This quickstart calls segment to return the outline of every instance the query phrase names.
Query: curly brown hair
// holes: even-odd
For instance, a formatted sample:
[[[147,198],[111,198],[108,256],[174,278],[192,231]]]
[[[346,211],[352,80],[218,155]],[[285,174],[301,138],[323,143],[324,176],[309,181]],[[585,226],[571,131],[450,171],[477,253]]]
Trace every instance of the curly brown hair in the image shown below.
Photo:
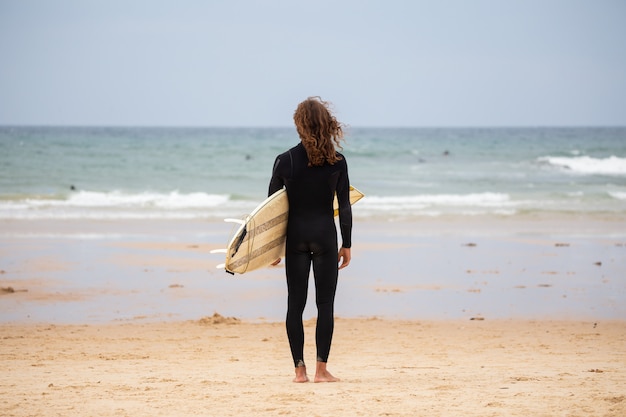
[[[341,159],[335,148],[342,149],[339,141],[343,140],[343,125],[334,117],[329,108],[330,103],[323,101],[320,97],[316,96],[307,99],[299,104],[294,114],[294,120],[298,134],[307,153],[309,161],[309,166],[320,166],[326,163],[332,165]]]

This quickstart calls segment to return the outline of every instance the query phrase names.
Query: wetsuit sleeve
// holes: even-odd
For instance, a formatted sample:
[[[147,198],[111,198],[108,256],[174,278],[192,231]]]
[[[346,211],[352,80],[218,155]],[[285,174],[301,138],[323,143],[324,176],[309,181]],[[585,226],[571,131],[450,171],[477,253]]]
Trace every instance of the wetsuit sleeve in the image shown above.
[[[284,176],[280,174],[281,160],[281,156],[278,156],[275,161],[272,172],[272,175],[270,181],[268,193],[268,197],[275,193],[277,191],[281,189],[285,186],[285,180]]]
[[[351,248],[352,217],[352,212],[349,195],[350,191],[350,186],[347,165],[344,157],[344,168],[341,173],[336,189],[339,206],[339,223],[342,239],[342,247],[347,248]]]

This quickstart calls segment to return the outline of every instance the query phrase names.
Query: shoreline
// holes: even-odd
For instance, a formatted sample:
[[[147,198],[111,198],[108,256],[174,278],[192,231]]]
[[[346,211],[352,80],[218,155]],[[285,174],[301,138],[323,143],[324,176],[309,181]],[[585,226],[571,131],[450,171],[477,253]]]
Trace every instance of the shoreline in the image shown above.
[[[403,218],[361,217],[356,215],[354,219],[354,229],[376,227],[399,229],[404,233],[421,234],[427,233],[462,234],[474,233],[488,235],[494,234],[511,235],[536,234],[540,235],[561,234],[603,235],[626,238],[626,214],[614,212],[606,213],[551,213],[546,212],[509,215],[446,215]],[[136,219],[90,219],[86,218],[74,219],[44,219],[0,219],[0,237],[13,236],[49,236],[74,235],[85,237],[109,234],[116,235],[150,235],[169,234],[172,238],[193,234],[210,237],[229,239],[231,226],[221,219],[205,218],[179,219],[156,218]],[[245,218],[242,214],[234,218]]]

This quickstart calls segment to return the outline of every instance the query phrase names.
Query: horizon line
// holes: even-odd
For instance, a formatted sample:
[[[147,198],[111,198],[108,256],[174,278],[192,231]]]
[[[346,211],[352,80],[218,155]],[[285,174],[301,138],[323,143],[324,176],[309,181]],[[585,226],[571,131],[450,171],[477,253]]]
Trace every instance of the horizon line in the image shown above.
[[[159,129],[295,129],[294,125],[242,125],[238,126],[234,125],[164,125],[122,124],[22,124],[8,124],[0,123],[0,128],[111,128],[146,129],[150,128]],[[558,124],[516,125],[510,125],[343,125],[346,130],[353,128],[358,129],[526,129],[549,128],[626,128],[626,124],[574,124],[570,125]]]

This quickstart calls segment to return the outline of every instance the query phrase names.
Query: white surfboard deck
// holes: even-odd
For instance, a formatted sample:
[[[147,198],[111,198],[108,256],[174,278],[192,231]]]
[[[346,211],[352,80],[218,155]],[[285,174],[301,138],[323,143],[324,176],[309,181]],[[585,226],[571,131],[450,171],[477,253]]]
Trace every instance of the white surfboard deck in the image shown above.
[[[237,273],[241,274],[265,267],[284,256],[288,214],[288,201],[285,189],[281,189],[262,202],[242,222],[234,219],[224,219],[231,222],[240,222],[241,224],[229,242],[226,252],[226,264],[217,266],[232,274]],[[350,203],[354,204],[365,195],[350,185]],[[335,196],[334,205],[334,215],[338,216],[338,202]],[[222,252],[221,249],[214,252]]]

